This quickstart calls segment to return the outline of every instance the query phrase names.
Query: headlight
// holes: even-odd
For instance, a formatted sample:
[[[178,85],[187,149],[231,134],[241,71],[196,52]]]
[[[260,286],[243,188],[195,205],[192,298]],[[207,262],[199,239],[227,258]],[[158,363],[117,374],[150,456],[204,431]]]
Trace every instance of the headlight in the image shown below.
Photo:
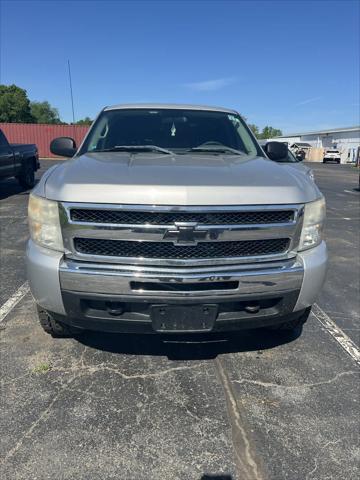
[[[30,234],[33,241],[42,246],[53,250],[62,251],[64,250],[60,224],[59,217],[58,202],[39,197],[31,194],[29,198],[28,213]]]
[[[326,210],[326,206],[324,196],[322,198],[316,201],[306,204],[305,206],[302,231],[299,246],[299,250],[304,250],[315,247],[321,243],[322,239],[322,232],[325,219]]]

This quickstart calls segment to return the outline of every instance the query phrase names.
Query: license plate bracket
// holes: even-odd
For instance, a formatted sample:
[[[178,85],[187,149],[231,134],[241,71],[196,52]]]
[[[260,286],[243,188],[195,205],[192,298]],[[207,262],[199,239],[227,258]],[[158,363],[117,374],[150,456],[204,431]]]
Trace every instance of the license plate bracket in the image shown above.
[[[163,333],[169,332],[173,333],[196,332],[205,332],[210,331],[213,329],[218,313],[218,305],[214,304],[186,305],[151,305],[151,314],[152,326],[155,331]]]

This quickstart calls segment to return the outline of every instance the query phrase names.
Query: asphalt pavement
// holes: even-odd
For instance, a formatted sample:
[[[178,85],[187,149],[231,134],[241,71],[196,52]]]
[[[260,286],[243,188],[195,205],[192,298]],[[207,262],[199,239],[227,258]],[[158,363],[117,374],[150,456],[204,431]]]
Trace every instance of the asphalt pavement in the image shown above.
[[[352,166],[312,164],[317,182],[326,197],[328,209],[325,234],[331,256],[328,278],[314,310],[301,335],[292,337],[258,331],[243,332],[237,335],[173,338],[88,333],[77,339],[53,339],[42,331],[37,322],[35,308],[30,294],[26,294],[0,324],[1,393],[0,398],[0,471],[3,479],[135,479],[248,480],[252,479],[291,480],[356,480],[359,476],[359,369],[342,340],[347,336],[359,346],[359,206],[358,173]],[[0,308],[26,281],[24,254],[27,236],[26,209],[28,195],[11,179],[0,182]],[[40,176],[54,161],[42,161]]]

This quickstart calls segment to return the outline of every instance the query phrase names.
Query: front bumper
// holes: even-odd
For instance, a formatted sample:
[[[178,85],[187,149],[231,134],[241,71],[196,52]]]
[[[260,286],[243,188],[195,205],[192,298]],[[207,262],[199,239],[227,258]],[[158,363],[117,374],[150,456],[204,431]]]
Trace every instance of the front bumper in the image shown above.
[[[295,312],[299,312],[313,303],[324,282],[327,260],[326,247],[324,243],[313,249],[297,255],[296,259],[291,260],[253,265],[242,265],[210,268],[166,268],[126,266],[67,261],[60,252],[52,252],[35,245],[30,239],[27,251],[28,273],[31,290],[36,302],[47,310],[60,317],[64,321],[83,328],[112,331],[151,331],[150,306],[156,304],[196,304],[215,303],[219,305],[219,314],[214,329],[224,329],[253,328],[286,321]],[[247,307],[255,304],[259,307],[255,313],[248,312]],[[114,315],[113,312],[120,304],[122,313]]]

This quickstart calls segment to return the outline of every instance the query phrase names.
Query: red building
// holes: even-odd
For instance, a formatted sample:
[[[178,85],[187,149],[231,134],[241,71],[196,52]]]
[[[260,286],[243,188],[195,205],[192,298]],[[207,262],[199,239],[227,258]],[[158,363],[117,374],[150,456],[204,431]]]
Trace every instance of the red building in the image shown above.
[[[30,124],[5,123],[0,123],[0,128],[4,133],[10,143],[29,143],[36,144],[38,148],[40,158],[52,158],[56,157],[50,152],[50,143],[55,137],[66,136],[71,137],[75,139],[77,146],[81,143],[89,128],[88,126],[72,125]]]

